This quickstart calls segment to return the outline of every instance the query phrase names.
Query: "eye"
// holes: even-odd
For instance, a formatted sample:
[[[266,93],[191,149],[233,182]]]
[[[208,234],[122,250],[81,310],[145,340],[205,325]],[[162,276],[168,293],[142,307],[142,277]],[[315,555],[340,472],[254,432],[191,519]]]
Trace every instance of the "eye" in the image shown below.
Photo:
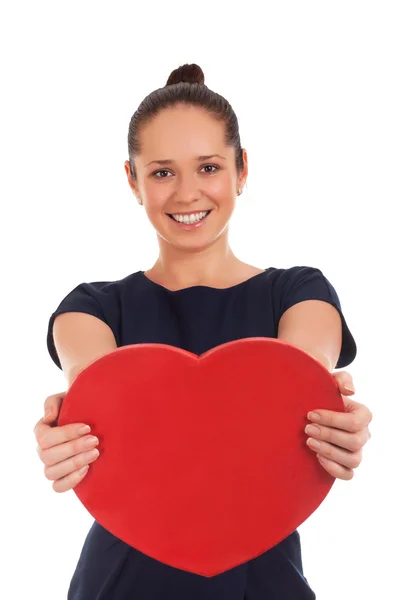
[[[201,168],[209,167],[216,168],[214,169],[219,170],[220,167],[218,165],[214,165],[210,164],[209,165],[205,165]],[[208,171],[211,173],[213,173],[216,171],[210,171],[212,172]]]
[[[162,173],[168,173],[168,171],[164,169],[163,170],[159,170],[152,173],[153,176],[157,176],[157,174]],[[155,177],[158,178],[165,178],[163,177]]]
[[[163,170],[158,170],[153,172],[152,175],[156,178],[162,179],[164,178],[168,178],[162,176],[158,177],[158,174],[163,173],[167,173],[171,172],[165,169],[161,169]],[[206,173],[213,173],[220,169],[221,168],[217,165],[209,164],[208,165],[204,165],[200,168],[203,168],[201,169],[211,167],[215,169],[215,171],[209,171]]]

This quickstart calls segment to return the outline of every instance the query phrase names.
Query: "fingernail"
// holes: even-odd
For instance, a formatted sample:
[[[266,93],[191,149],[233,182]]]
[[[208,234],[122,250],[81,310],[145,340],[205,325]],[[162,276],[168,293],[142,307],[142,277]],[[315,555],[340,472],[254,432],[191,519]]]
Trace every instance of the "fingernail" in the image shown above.
[[[91,429],[90,426],[86,425],[81,427],[78,430],[78,435],[84,435],[90,432]]]
[[[349,391],[355,392],[355,389],[353,385],[351,384],[344,384],[344,388]]]
[[[307,443],[309,446],[315,450],[319,450],[321,446],[321,445],[319,441],[312,439],[314,438],[309,438],[307,441]]]
[[[321,419],[321,415],[320,417],[319,413],[313,412],[309,412],[308,415],[309,420],[316,421],[320,421]]]
[[[91,436],[84,442],[87,447],[90,447],[98,444],[99,442],[98,438],[94,436]]]
[[[94,459],[98,457],[100,453],[99,452],[97,449],[93,449],[88,454],[89,461],[90,460]]]
[[[317,436],[320,434],[320,430],[317,426],[311,425],[307,425],[305,429],[305,432],[309,435],[313,436]]]
[[[51,415],[52,411],[53,410],[49,409],[45,412],[44,419],[46,419]]]

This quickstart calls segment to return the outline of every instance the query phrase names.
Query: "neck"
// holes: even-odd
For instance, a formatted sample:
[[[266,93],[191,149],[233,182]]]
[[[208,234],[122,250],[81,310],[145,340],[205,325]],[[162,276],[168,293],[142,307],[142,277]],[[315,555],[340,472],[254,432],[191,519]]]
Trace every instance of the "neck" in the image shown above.
[[[159,240],[160,250],[159,257],[154,265],[146,274],[154,281],[171,289],[179,289],[196,285],[210,285],[230,279],[230,275],[241,262],[236,258],[229,245],[226,235],[221,235],[215,242],[208,247],[192,251],[182,248],[178,248],[166,243],[165,240]]]

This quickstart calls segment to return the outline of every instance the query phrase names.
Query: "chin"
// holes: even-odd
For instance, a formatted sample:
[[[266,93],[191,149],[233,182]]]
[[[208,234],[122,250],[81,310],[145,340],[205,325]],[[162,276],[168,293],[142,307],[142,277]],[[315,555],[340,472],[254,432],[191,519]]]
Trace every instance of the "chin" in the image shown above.
[[[170,236],[166,237],[162,238],[170,245],[178,249],[184,250],[190,252],[197,252],[207,248],[213,244],[218,240],[220,236],[212,237],[204,237],[203,239],[193,240],[181,240],[174,238]]]
[[[188,251],[199,251],[208,247],[216,242],[224,232],[214,235],[206,234],[205,232],[194,237],[190,235],[171,235],[171,233],[161,229],[156,232],[160,240],[160,241],[176,248]]]

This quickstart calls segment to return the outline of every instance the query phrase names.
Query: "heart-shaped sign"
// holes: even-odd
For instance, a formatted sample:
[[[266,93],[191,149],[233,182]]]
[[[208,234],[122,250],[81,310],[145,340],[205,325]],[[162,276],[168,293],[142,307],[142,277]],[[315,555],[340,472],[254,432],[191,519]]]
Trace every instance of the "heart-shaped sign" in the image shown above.
[[[118,538],[154,559],[176,568],[208,577],[214,576],[259,556],[288,536],[314,512],[328,494],[335,480],[322,467],[306,443],[307,413],[317,407],[344,412],[344,404],[334,377],[314,358],[291,344],[272,338],[246,338],[221,345],[199,356],[175,347],[159,344],[144,344],[124,346],[96,360],[79,373],[64,398],[58,425],[85,422],[99,439],[100,456],[90,467],[88,474],[73,490],[95,520]]]

